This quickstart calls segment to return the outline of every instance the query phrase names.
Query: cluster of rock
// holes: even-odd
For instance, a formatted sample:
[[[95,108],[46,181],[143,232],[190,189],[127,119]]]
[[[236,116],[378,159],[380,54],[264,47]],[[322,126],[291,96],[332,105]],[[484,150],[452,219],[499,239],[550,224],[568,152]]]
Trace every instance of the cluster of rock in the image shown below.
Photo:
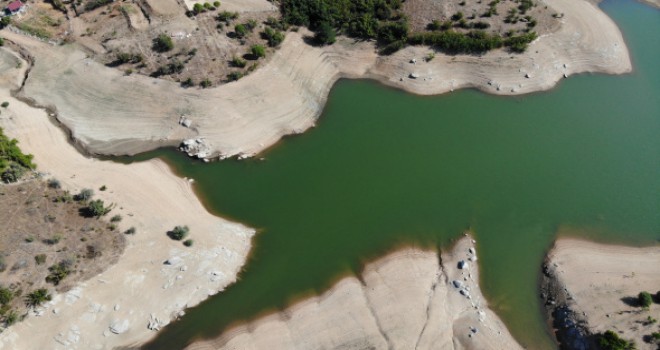
[[[179,150],[187,154],[188,156],[197,158],[204,159],[208,158],[211,154],[212,148],[208,142],[202,137],[198,137],[184,140],[180,146]]]

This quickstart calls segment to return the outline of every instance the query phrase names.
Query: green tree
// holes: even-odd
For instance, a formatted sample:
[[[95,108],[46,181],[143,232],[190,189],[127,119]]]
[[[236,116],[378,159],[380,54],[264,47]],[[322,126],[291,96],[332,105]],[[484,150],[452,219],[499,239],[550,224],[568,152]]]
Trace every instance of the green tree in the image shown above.
[[[614,331],[608,330],[603,334],[599,336],[598,340],[598,344],[602,350],[635,350],[636,348],[633,342],[620,338]]]
[[[333,44],[336,40],[336,33],[334,28],[327,22],[322,22],[316,30],[314,37],[314,41],[319,45],[328,45]]]

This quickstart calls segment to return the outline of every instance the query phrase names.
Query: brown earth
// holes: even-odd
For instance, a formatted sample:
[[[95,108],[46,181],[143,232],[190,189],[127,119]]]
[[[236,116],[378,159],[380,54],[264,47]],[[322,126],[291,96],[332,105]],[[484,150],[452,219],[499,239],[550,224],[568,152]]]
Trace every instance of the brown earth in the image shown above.
[[[51,188],[41,179],[32,179],[15,184],[0,185],[0,255],[0,287],[9,288],[15,295],[10,307],[22,314],[28,312],[21,296],[40,288],[45,288],[59,293],[66,292],[78,283],[99,274],[117,261],[124,250],[125,244],[124,234],[120,233],[115,226],[107,221],[83,216],[80,211],[85,204],[70,200],[62,201],[58,199],[71,195],[62,190]],[[55,285],[46,281],[50,266],[66,261],[71,271],[62,281]],[[103,198],[102,193],[96,197]]]

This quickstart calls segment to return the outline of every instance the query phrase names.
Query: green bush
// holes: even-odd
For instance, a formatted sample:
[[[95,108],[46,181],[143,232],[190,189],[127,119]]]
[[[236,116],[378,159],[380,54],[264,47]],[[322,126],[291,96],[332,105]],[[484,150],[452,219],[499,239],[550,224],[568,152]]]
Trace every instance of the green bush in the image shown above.
[[[61,184],[60,181],[54,178],[50,179],[49,179],[47,183],[48,187],[54,189],[59,189],[61,188]]]
[[[123,233],[132,235],[136,233],[136,228],[134,227],[132,227],[128,229]]]
[[[191,247],[193,245],[194,241],[192,239],[188,239],[188,240],[183,241],[183,245],[187,247]]]
[[[232,71],[234,72],[230,72],[227,76],[228,81],[236,81],[242,78],[244,75],[242,72],[238,71]]]
[[[115,0],[91,0],[93,1],[89,1],[85,4],[84,9],[86,11],[91,11],[95,9],[111,3]]]
[[[212,86],[212,81],[207,78],[206,78],[200,82],[200,86],[203,88],[207,88]]]
[[[26,305],[29,307],[35,307],[39,306],[45,302],[51,300],[52,298],[48,290],[44,288],[40,288],[28,294],[25,299]]]
[[[176,226],[175,228],[167,233],[170,238],[174,240],[182,240],[189,234],[189,230],[188,226]]]
[[[248,30],[244,24],[239,24],[235,26],[234,31],[235,35],[239,38],[243,38],[247,35],[248,31]]]
[[[264,46],[258,44],[254,44],[250,49],[250,52],[256,59],[265,57],[266,54]]]
[[[219,1],[215,1],[213,4],[213,6],[217,8],[221,6],[221,2]]]
[[[106,207],[103,201],[99,199],[92,201],[88,203],[87,207],[85,208],[86,214],[87,216],[96,217],[98,218],[107,214],[111,211],[111,207]]]
[[[653,301],[651,294],[645,291],[638,293],[638,301],[641,307],[647,309],[652,305]]]
[[[110,220],[110,222],[120,222],[122,220],[122,216],[120,215],[117,215],[113,216]]]
[[[12,300],[14,296],[12,291],[6,288],[2,287],[0,287],[0,304],[4,305],[8,304]]]
[[[6,327],[8,327],[12,325],[18,321],[19,316],[14,310],[10,310],[4,318],[4,322]]]
[[[621,338],[614,331],[608,330],[603,334],[598,337],[598,344],[602,350],[632,350],[636,349],[634,343]]]
[[[193,12],[196,14],[198,14],[204,11],[205,10],[203,5],[200,3],[195,3],[193,6]]]
[[[80,191],[80,193],[74,196],[74,199],[78,201],[87,201],[91,199],[94,194],[93,190],[91,189],[84,189]]]
[[[41,265],[45,263],[46,261],[46,254],[39,254],[34,257],[34,258],[37,265]]]
[[[161,52],[166,52],[171,50],[174,48],[174,44],[172,39],[169,35],[165,34],[160,34],[159,36],[153,39],[153,45],[152,47],[154,51]]]
[[[50,283],[54,284],[56,286],[71,273],[71,267],[72,263],[68,261],[61,261],[60,263],[53,265],[48,268],[49,273],[45,280]]]
[[[220,12],[216,18],[217,21],[222,22],[228,24],[233,20],[237,19],[240,15],[236,12],[222,11],[224,12]]]
[[[262,34],[262,35],[265,40],[267,40],[269,46],[272,47],[276,47],[280,45],[284,39],[285,37],[284,33],[278,30],[275,30],[267,26]]]
[[[238,57],[234,56],[230,62],[230,64],[234,67],[240,68],[244,68],[247,64],[247,61]]]

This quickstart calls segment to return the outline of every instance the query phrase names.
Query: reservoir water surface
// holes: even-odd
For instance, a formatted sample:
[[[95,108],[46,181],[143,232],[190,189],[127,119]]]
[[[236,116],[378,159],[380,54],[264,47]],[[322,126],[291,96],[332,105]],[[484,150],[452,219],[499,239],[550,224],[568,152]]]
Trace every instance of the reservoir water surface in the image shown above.
[[[323,292],[342,276],[359,272],[363,263],[403,244],[442,248],[469,228],[475,233],[480,256],[481,286],[492,308],[498,313],[521,344],[533,349],[550,349],[554,347],[540,309],[537,285],[543,256],[559,233],[601,241],[640,245],[656,244],[660,236],[660,42],[660,11],[631,1],[609,0],[600,5],[621,28],[633,57],[634,73],[622,76],[582,75],[564,80],[552,91],[516,97],[496,97],[468,89],[434,97],[415,96],[368,81],[339,81],[333,89],[317,128],[284,140],[261,155],[265,160],[229,160],[208,164],[189,159],[172,150],[162,150],[133,157],[132,162],[161,156],[179,175],[196,179],[195,189],[211,212],[258,229],[251,256],[237,284],[190,310],[182,319],[165,328],[156,340],[144,347],[151,349],[177,349],[197,338],[214,336],[237,322],[249,320],[268,311],[282,309],[304,295]]]

